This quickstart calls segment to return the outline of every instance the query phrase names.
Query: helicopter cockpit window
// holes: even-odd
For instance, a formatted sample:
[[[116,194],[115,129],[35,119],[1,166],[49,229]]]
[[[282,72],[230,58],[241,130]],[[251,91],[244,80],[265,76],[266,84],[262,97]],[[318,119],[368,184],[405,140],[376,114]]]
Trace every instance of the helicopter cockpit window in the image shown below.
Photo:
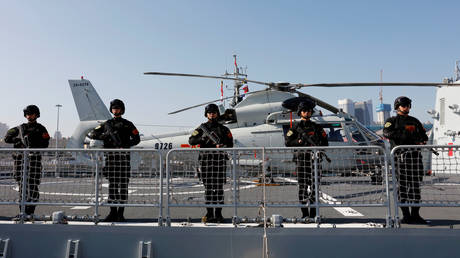
[[[237,121],[236,113],[234,109],[226,109],[224,113],[220,116],[220,120],[222,120],[227,124],[234,123],[238,122]]]
[[[321,124],[321,125],[325,131],[328,137],[328,141],[331,142],[344,142],[344,139],[346,139],[346,135],[345,132],[342,127],[341,123],[335,123],[331,124]]]
[[[351,134],[352,141],[358,143],[366,142],[367,140],[366,138],[358,128],[355,124],[349,124],[348,127]]]
[[[360,125],[357,125],[360,127],[361,131],[366,137],[370,142],[377,142],[381,140],[381,138],[380,138],[376,135],[372,134],[369,129],[365,128]]]

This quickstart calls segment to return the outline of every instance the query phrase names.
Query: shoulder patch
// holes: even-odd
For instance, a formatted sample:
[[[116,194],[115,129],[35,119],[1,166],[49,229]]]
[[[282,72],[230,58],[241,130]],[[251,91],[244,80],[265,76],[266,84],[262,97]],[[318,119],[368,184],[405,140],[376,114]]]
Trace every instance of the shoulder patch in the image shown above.
[[[138,135],[139,133],[137,129],[134,129],[132,132],[133,135]]]
[[[97,130],[101,128],[101,125],[100,125],[96,127],[95,130]]]
[[[405,128],[405,130],[411,133],[413,133],[415,131],[416,127],[413,125],[406,125]]]
[[[192,134],[192,136],[195,136],[199,134],[199,133],[196,129]]]
[[[386,122],[384,126],[386,128],[390,127],[392,124],[391,122]]]
[[[289,130],[286,135],[286,136],[291,137],[289,136],[293,135],[293,131],[291,130]]]

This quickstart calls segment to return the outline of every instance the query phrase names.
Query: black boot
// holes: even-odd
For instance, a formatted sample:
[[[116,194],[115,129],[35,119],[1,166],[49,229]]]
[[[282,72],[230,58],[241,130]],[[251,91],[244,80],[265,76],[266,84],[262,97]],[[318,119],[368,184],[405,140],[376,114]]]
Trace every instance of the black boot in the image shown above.
[[[302,219],[307,218],[309,218],[309,213],[308,208],[301,208],[302,215]]]
[[[25,207],[25,211],[26,215],[33,215],[35,210],[35,205],[26,205]]]
[[[119,207],[117,213],[117,221],[120,222],[127,222],[126,218],[125,220],[123,213],[124,215],[124,207]]]
[[[25,221],[34,221],[34,215],[35,207],[37,206],[33,205],[26,205],[25,208],[25,215],[26,213]]]
[[[415,224],[428,224],[426,220],[421,217],[419,213],[420,207],[412,207],[411,210],[411,222]]]
[[[205,216],[202,217],[202,223],[214,222],[214,209],[212,208],[206,208],[207,212]]]
[[[107,217],[102,221],[104,222],[114,222],[118,221],[117,208],[118,207],[110,207],[110,212]]]
[[[411,222],[411,215],[409,209],[409,207],[401,207],[401,212],[402,210],[403,217],[400,221],[401,223],[406,224],[411,224],[412,220]]]
[[[216,223],[222,223],[224,220],[224,218],[222,214],[222,208],[216,208],[215,211],[215,217],[214,219]]]
[[[316,208],[310,208],[310,212],[309,217],[311,218],[315,218],[316,216]]]

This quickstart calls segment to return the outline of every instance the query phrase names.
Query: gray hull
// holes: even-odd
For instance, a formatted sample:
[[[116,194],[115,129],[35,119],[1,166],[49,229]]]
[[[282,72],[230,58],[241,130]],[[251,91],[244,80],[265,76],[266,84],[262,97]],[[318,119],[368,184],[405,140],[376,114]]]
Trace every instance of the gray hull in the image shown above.
[[[264,257],[264,228],[197,228],[129,226],[50,225],[10,225],[2,224],[0,228],[0,239],[9,239],[7,257],[66,257],[67,245],[68,240],[79,240],[78,249],[78,257],[140,257],[139,241],[151,242],[151,246],[144,249],[144,256],[150,248],[150,257]],[[460,231],[451,229],[314,229],[286,228],[267,228],[267,248],[269,257],[415,257],[455,257],[459,249]]]

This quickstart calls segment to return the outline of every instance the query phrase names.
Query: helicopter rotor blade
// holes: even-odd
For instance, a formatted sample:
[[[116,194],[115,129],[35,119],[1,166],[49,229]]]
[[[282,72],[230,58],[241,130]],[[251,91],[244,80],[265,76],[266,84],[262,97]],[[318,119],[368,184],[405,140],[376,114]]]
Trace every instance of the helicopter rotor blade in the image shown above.
[[[353,87],[357,86],[357,87],[380,86],[405,86],[426,87],[430,87],[453,86],[460,86],[459,84],[445,83],[418,82],[362,82],[356,83],[350,82],[352,83],[326,83],[308,84],[304,84],[300,83],[296,84],[289,84],[290,87],[298,88],[309,87]]]
[[[191,106],[181,109],[168,113],[168,115],[170,115],[178,113],[191,109],[202,106],[213,103],[219,101],[233,98],[235,96],[229,96],[231,97],[226,97],[221,99],[221,98],[214,100],[199,104]],[[247,95],[248,95],[261,92],[267,91],[267,89],[263,89],[265,90],[254,91],[246,93],[244,94]]]
[[[300,97],[305,97],[310,99],[314,102],[319,106],[331,112],[336,114],[339,113],[339,109],[319,99],[307,94],[301,92],[297,90],[293,91],[297,93],[298,93]]]
[[[205,78],[218,79],[238,81],[245,83],[249,82],[251,83],[263,85],[273,88],[290,88],[299,89],[305,87],[353,87],[386,86],[404,86],[427,87],[456,86],[460,86],[459,84],[448,83],[432,82],[361,82],[339,83],[316,83],[310,84],[281,82],[283,83],[271,82],[266,82],[251,80],[244,78],[235,78],[224,76],[215,76],[207,75],[191,74],[177,73],[155,72],[145,72],[144,75],[156,75],[173,76],[192,77]]]
[[[244,78],[235,78],[224,76],[216,76],[206,75],[192,74],[176,73],[156,72],[145,72],[144,75],[153,75],[172,76],[191,77],[204,78],[219,79],[228,80],[239,81],[245,83],[249,82],[252,83],[264,85],[268,86],[272,86],[273,84],[274,83],[270,83],[252,80],[248,80]]]

